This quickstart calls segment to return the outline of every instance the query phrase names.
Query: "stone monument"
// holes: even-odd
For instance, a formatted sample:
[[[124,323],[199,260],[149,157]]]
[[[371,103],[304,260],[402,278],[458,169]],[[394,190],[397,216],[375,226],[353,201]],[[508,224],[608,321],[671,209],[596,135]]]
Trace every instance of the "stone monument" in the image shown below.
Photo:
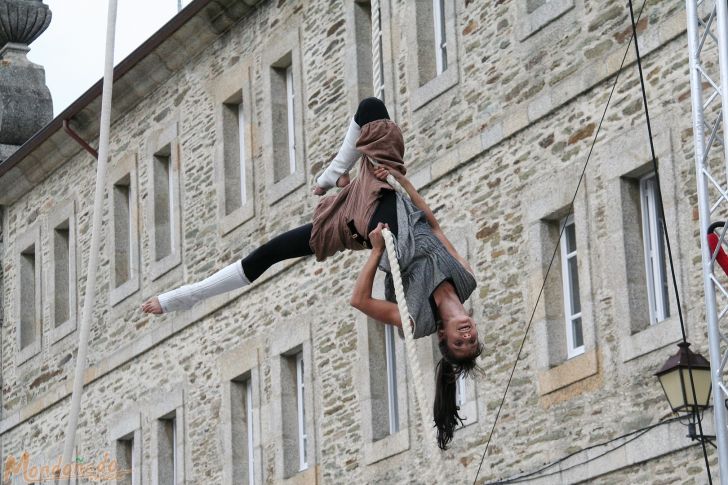
[[[44,68],[28,60],[29,44],[45,31],[51,21],[51,10],[40,0],[0,0],[0,163],[5,160],[38,131],[51,121],[53,116],[52,98],[49,90],[45,83],[45,75]]]

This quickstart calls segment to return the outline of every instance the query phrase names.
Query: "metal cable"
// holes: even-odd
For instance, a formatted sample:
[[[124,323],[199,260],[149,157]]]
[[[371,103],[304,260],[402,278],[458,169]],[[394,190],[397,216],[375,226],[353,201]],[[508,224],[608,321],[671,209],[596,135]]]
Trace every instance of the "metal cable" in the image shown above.
[[[473,483],[476,483],[495,430],[499,418],[519,360],[521,355],[539,303],[543,294],[544,288],[557,253],[559,249],[558,243],[553,252],[548,266],[528,323],[509,377],[485,447]],[[570,203],[568,213],[560,229],[559,240],[563,234],[566,226],[565,222],[569,215],[573,214],[574,203],[584,178],[588,165],[614,93],[633,39],[633,35],[629,41],[619,68],[616,73],[614,81],[606,104],[577,184],[574,194]],[[641,16],[647,0],[644,0],[638,16],[638,21]]]
[[[634,15],[632,0],[628,1],[638,69],[649,140],[651,157],[656,180],[657,194],[657,200],[659,204],[662,215],[662,228],[667,248],[672,280],[676,301],[682,336],[683,343],[687,343],[686,333],[684,320],[672,253],[671,246],[664,209],[657,159],[655,151],[645,85]],[[702,423],[702,418],[698,413],[697,420],[701,444],[709,483],[712,484],[712,479]],[[692,364],[688,357],[688,374],[689,372],[693,402],[698,403],[697,399],[692,370]]]

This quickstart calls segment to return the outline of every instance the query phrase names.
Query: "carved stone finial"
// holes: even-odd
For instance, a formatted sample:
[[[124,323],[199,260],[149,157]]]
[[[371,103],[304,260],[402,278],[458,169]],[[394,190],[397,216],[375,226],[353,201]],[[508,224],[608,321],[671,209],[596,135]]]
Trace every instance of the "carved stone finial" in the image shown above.
[[[28,45],[44,32],[49,25],[51,21],[52,14],[48,6],[43,3],[42,0],[0,0],[0,48],[8,43],[15,43]]]
[[[30,50],[28,45],[40,35],[48,26],[51,20],[51,10],[40,0],[0,0],[0,162],[6,159],[21,145],[52,120],[53,110],[51,94],[45,83],[45,73],[43,67],[28,60],[26,53]]]

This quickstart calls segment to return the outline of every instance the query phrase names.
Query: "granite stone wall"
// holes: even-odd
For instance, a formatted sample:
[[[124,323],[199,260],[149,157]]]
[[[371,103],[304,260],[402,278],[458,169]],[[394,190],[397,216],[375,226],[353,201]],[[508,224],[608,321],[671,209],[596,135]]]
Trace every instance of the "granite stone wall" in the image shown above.
[[[433,483],[411,385],[400,381],[408,409],[401,436],[374,462],[360,404],[364,388],[360,370],[368,365],[357,326],[361,317],[348,301],[364,252],[340,253],[320,264],[311,258],[279,264],[250,287],[205,301],[187,313],[147,316],[138,310],[144,300],[167,289],[198,280],[240,258],[271,237],[310,220],[317,199],[311,195],[311,180],[338,148],[355,107],[347,90],[356,59],[345,53],[352,32],[344,27],[350,2],[267,0],[112,126],[110,167],[134,157],[138,179],[139,289],[111,305],[109,205],[105,209],[97,294],[90,335],[87,380],[78,430],[78,455],[90,459],[114,448],[118,426],[140,431],[142,483],[154,483],[156,420],[171,408],[182,418],[185,483],[228,483],[233,471],[230,431],[230,379],[252,371],[256,377],[256,483]],[[442,454],[452,483],[472,483],[507,380],[534,306],[536,314],[480,475],[480,484],[528,473],[575,452],[574,467],[562,475],[532,476],[532,483],[706,483],[702,454],[678,423],[662,424],[598,459],[583,450],[669,418],[669,409],[654,373],[673,351],[680,335],[673,299],[671,317],[637,333],[644,315],[630,313],[630,261],[641,248],[627,243],[641,221],[626,219],[625,183],[650,169],[647,134],[633,52],[629,53],[623,71],[617,71],[630,38],[629,14],[622,2],[581,0],[543,2],[455,0],[448,87],[410,80],[418,45],[411,1],[380,0],[384,5],[385,68],[393,73],[386,103],[405,136],[408,171],[449,234],[461,234],[479,283],[471,303],[485,348],[473,385],[477,414],[456,434],[451,450]],[[2,213],[0,282],[2,319],[2,450],[6,456],[28,450],[40,463],[61,444],[70,401],[77,331],[49,345],[51,295],[42,292],[43,333],[39,352],[24,363],[17,363],[17,241],[33,223],[40,223],[42,281],[47,281],[51,247],[47,216],[64,200],[76,200],[79,319],[89,254],[95,161],[81,151]],[[693,348],[707,356],[695,187],[684,4],[649,0],[639,23],[644,67],[683,310]],[[549,358],[549,336],[558,326],[559,299],[536,300],[553,244],[542,226],[565,215],[617,73],[620,77],[576,200],[580,279],[590,291],[582,293],[587,352],[573,359]],[[221,230],[215,169],[219,77],[235,69],[248,70],[250,83],[254,217],[226,232]],[[282,198],[271,197],[265,133],[270,132],[264,59],[279,38],[297,30],[300,41],[302,145],[305,179]],[[179,212],[181,217],[179,261],[154,280],[152,274],[151,161],[157,134],[174,127],[178,133],[171,149],[179,151]],[[309,470],[286,478],[281,423],[287,389],[281,378],[281,354],[300,348],[310,358]],[[422,340],[419,351],[432,362],[431,342]],[[709,447],[714,477],[718,466]]]

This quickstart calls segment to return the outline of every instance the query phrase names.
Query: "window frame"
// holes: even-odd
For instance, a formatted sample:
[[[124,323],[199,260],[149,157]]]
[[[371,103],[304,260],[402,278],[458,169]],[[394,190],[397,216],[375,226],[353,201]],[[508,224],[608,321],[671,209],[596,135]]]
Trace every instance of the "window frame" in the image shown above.
[[[642,235],[648,300],[649,320],[649,325],[655,325],[670,317],[670,310],[667,271],[665,263],[666,251],[662,222],[665,216],[661,212],[659,202],[659,193],[657,185],[657,178],[654,171],[639,178],[640,198],[640,205],[642,221]],[[662,291],[658,291],[657,281],[661,282]]]
[[[406,29],[407,34],[406,39],[408,50],[412,55],[408,56],[408,84],[410,96],[411,110],[417,111],[455,86],[459,83],[459,57],[458,52],[459,40],[457,34],[456,23],[457,17],[456,2],[444,1],[443,6],[446,46],[447,67],[440,73],[437,72],[437,52],[430,52],[432,59],[425,62],[434,62],[434,77],[423,80],[424,71],[421,67],[425,61],[421,51],[425,48],[419,44],[426,42],[424,38],[434,35],[433,25],[435,21],[434,8],[435,0],[431,2],[413,2],[405,8],[411,8],[410,17],[416,21],[408,22]],[[419,10],[427,8],[433,14],[431,19],[423,19],[423,13]]]
[[[151,447],[153,451],[151,461],[151,485],[160,485],[159,478],[160,469],[159,452],[159,441],[160,427],[165,425],[162,421],[172,421],[172,464],[175,483],[184,484],[185,480],[186,457],[185,436],[184,393],[180,384],[165,392],[161,389],[155,398],[155,402],[150,405],[148,412],[148,417],[151,422]]]
[[[60,202],[55,209],[49,214],[48,219],[50,268],[47,274],[47,280],[46,291],[49,304],[49,312],[50,332],[49,339],[51,345],[57,342],[74,331],[77,327],[78,305],[77,254],[76,204],[74,197]],[[55,302],[56,288],[59,283],[56,279],[56,264],[55,245],[56,229],[67,220],[68,242],[68,282],[64,283],[68,286],[68,317],[64,322],[56,323],[56,306]]]
[[[182,207],[180,194],[181,184],[181,151],[178,136],[178,122],[174,121],[164,128],[152,134],[148,140],[147,163],[147,183],[148,187],[147,208],[147,219],[149,223],[147,233],[149,240],[149,276],[152,282],[157,280],[181,264],[182,258]],[[155,201],[156,197],[154,177],[158,154],[169,146],[169,167],[168,172],[170,243],[170,253],[160,258],[156,254],[156,226]]]
[[[111,419],[112,424],[108,427],[109,441],[111,443],[112,457],[116,462],[118,470],[118,458],[117,453],[119,441],[132,441],[132,451],[131,476],[129,481],[131,485],[141,485],[141,480],[142,472],[141,465],[143,446],[141,428],[141,415],[139,411],[135,409],[123,411]],[[112,483],[115,485],[121,485],[128,482],[124,480],[118,480],[114,479]]]
[[[119,160],[110,169],[107,186],[109,209],[109,229],[107,233],[107,242],[111,250],[109,256],[110,280],[109,303],[112,307],[117,305],[139,290],[140,286],[140,248],[138,186],[137,157],[135,151],[121,156]],[[128,209],[129,215],[129,238],[130,242],[129,255],[129,278],[119,286],[115,286],[116,262],[116,246],[117,240],[115,230],[116,216],[114,194],[115,186],[127,176],[129,180],[129,205]]]
[[[299,472],[306,470],[309,466],[307,458],[307,433],[305,407],[306,392],[305,379],[305,362],[302,350],[295,354],[296,374],[296,392],[297,414],[298,434]]]
[[[16,266],[16,276],[18,283],[15,290],[16,323],[15,327],[16,335],[16,366],[22,365],[40,353],[42,342],[43,319],[42,302],[42,292],[43,288],[42,277],[42,252],[40,232],[40,224],[37,220],[22,234],[16,240],[15,260]],[[21,349],[21,326],[23,322],[21,311],[23,304],[23,298],[22,294],[23,288],[21,281],[22,262],[23,256],[30,246],[34,246],[34,312],[35,320],[34,325],[35,337],[33,341]]]
[[[306,180],[305,127],[304,121],[305,93],[303,87],[304,73],[302,67],[301,38],[300,27],[296,25],[289,28],[286,33],[272,38],[263,50],[262,64],[264,93],[263,118],[263,156],[266,179],[266,197],[268,205],[274,205],[305,184]],[[281,74],[273,71],[286,69],[290,64],[293,81],[292,88],[296,94],[297,106],[293,113],[295,149],[295,170],[276,181],[275,171],[276,151],[276,140],[274,134],[276,127],[274,117],[276,110],[273,76]],[[287,127],[289,122],[288,117],[285,121]],[[289,157],[289,170],[291,162]]]
[[[262,399],[260,390],[261,378],[259,359],[259,350],[262,346],[261,341],[254,337],[225,352],[218,360],[218,366],[221,378],[222,396],[220,431],[223,449],[223,483],[246,483],[258,485],[263,483],[262,449],[264,437],[260,422]],[[247,430],[245,438],[247,449],[247,474],[237,459],[243,454],[236,448],[240,441],[240,430],[236,428],[236,419],[241,419],[241,412],[245,414]],[[245,395],[244,409],[241,408],[238,399],[242,391]]]
[[[219,232],[221,236],[226,236],[242,226],[246,234],[254,229],[252,222],[256,216],[255,169],[254,111],[253,107],[252,86],[250,74],[250,61],[246,60],[228,69],[210,83],[211,97],[215,105],[215,115],[216,133],[214,151],[214,160]],[[241,183],[240,206],[230,211],[228,209],[228,197],[226,180],[229,158],[226,152],[228,130],[226,124],[226,110],[230,110],[230,105],[237,105],[237,121],[238,155],[237,160]],[[242,111],[243,123],[239,122]]]
[[[578,279],[578,243],[573,251],[569,251],[568,246],[568,236],[567,234],[568,226],[575,226],[574,215],[572,213],[559,221],[559,227],[562,228],[560,239],[561,270],[563,299],[563,311],[566,328],[565,328],[567,344],[567,360],[584,353],[585,349],[583,334],[583,328],[580,295],[578,293],[580,311],[576,313],[572,313],[571,303],[574,290],[574,286],[569,269],[569,260],[573,258],[577,260],[577,281]],[[580,332],[582,335],[582,346],[576,346],[574,342],[574,321],[579,319]],[[576,229],[574,229],[574,234],[576,238]]]

